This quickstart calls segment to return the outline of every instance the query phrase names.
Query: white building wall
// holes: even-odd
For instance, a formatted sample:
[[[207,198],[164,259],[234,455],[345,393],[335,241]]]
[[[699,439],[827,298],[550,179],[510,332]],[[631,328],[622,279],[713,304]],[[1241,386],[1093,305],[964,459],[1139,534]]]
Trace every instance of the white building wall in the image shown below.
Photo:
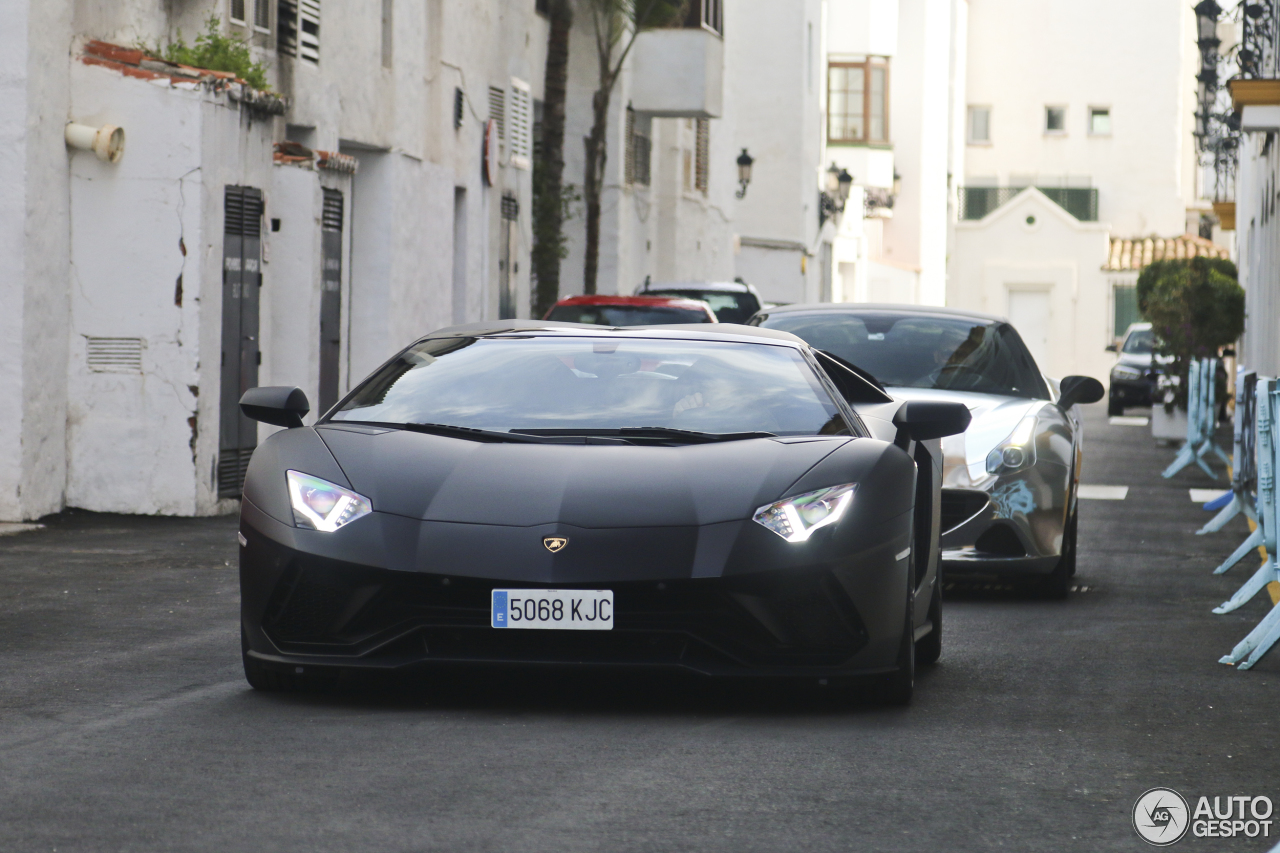
[[[991,144],[967,147],[966,182],[1011,185],[1033,181],[1059,187],[1068,179],[1099,188],[1099,220],[1110,222],[1117,236],[1176,236],[1185,232],[1187,207],[1195,204],[1195,186],[1187,184],[1189,135],[1188,81],[1195,72],[1194,30],[1188,28],[1189,7],[1157,0],[1054,2],[1050,0],[980,0],[969,5],[967,104],[991,107]],[[1088,134],[1088,109],[1092,106],[1111,108],[1112,133],[1102,136]],[[1062,133],[1045,133],[1045,106],[1066,106],[1066,130]]]
[[[7,7],[0,37],[0,147],[0,237],[0,323],[0,402],[8,414],[0,425],[0,520],[25,520],[61,509],[65,484],[66,350],[68,266],[67,259],[67,161],[62,136],[68,108],[67,71],[60,34],[68,30],[71,10],[65,1]]]

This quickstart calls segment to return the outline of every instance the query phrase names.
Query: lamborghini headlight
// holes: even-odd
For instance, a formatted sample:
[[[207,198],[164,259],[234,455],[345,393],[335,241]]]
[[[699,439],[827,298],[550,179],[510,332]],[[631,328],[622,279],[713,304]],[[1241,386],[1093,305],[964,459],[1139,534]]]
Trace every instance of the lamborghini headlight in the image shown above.
[[[332,532],[372,512],[371,502],[366,498],[350,490],[311,475],[289,469],[286,473],[289,494],[295,523],[298,527],[313,529],[324,532]]]
[[[817,490],[767,505],[758,509],[753,516],[753,520],[790,542],[802,542],[807,540],[814,531],[837,522],[845,512],[852,499],[856,484],[847,484]]]
[[[1029,415],[1021,420],[1012,433],[989,453],[986,460],[986,469],[989,474],[1008,473],[1034,465],[1036,461],[1035,436],[1037,418],[1033,415]]]

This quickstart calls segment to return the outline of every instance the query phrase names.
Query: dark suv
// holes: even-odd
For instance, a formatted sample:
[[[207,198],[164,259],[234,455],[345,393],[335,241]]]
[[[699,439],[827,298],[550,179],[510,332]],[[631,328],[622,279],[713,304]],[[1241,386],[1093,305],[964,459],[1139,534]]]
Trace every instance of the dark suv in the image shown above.
[[[1122,342],[1108,347],[1108,351],[1118,352],[1119,358],[1110,373],[1110,385],[1108,399],[1108,414],[1112,416],[1122,415],[1126,406],[1151,406],[1159,372],[1164,359],[1154,354],[1155,337],[1150,323],[1135,323],[1130,325]]]
[[[700,300],[709,304],[720,322],[744,324],[763,306],[754,287],[742,282],[688,282],[651,284],[647,282],[635,290],[636,296],[669,296]]]

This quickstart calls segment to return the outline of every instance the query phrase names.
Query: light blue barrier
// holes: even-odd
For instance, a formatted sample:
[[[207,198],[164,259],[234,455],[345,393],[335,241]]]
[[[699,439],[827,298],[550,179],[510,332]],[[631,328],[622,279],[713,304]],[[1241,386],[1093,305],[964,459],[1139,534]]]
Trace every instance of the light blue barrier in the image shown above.
[[[1256,374],[1239,367],[1235,387],[1235,411],[1233,422],[1232,480],[1229,501],[1214,518],[1197,531],[1197,536],[1217,531],[1242,511],[1250,520],[1257,521],[1253,491],[1256,486],[1256,460],[1254,450],[1256,442]],[[1214,573],[1223,573],[1240,558],[1236,557],[1218,567]]]
[[[1218,477],[1204,460],[1205,455],[1211,452],[1222,460],[1225,465],[1231,462],[1213,440],[1216,422],[1215,382],[1217,359],[1193,359],[1188,372],[1187,438],[1174,460],[1161,475],[1165,478],[1170,478],[1188,466],[1194,463],[1213,479]]]
[[[1260,543],[1267,549],[1267,560],[1229,601],[1213,610],[1220,614],[1234,611],[1248,602],[1269,583],[1280,579],[1276,558],[1276,539],[1279,519],[1277,515],[1276,477],[1280,447],[1280,396],[1275,379],[1257,379],[1256,389],[1257,469],[1257,491],[1258,495],[1257,518]],[[1220,659],[1221,663],[1238,664],[1238,669],[1246,670],[1252,667],[1280,637],[1280,605],[1275,605],[1267,615],[1231,652]]]

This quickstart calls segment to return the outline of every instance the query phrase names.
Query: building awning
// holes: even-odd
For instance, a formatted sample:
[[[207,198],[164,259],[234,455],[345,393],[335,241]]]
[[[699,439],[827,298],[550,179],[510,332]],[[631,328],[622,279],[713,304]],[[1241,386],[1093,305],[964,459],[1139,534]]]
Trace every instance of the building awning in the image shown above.
[[[1187,234],[1172,238],[1151,237],[1135,239],[1111,238],[1107,263],[1102,268],[1107,271],[1138,271],[1155,261],[1164,260],[1187,260],[1198,256],[1230,259],[1230,251],[1198,235]]]

